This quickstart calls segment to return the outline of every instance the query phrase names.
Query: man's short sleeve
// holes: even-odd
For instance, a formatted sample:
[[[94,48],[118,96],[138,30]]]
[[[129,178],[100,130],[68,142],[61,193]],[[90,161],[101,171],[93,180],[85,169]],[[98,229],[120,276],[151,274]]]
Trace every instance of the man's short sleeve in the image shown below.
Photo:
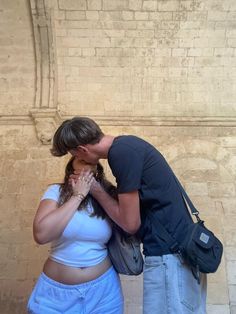
[[[140,153],[133,148],[126,144],[121,144],[121,143],[114,146],[111,150],[109,154],[109,160],[108,158],[109,165],[115,178],[117,183],[118,193],[124,193],[134,191],[139,189],[141,185],[141,180],[143,165],[143,158]]]

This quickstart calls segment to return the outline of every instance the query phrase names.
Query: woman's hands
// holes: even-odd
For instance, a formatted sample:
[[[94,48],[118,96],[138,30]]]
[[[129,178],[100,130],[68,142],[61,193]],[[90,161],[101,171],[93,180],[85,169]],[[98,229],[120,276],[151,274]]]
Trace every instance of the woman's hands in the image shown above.
[[[79,173],[81,174],[72,174],[70,177],[69,181],[72,187],[73,192],[72,196],[81,198],[81,200],[85,198],[90,190],[93,178],[93,173],[90,171],[85,171],[83,170]]]

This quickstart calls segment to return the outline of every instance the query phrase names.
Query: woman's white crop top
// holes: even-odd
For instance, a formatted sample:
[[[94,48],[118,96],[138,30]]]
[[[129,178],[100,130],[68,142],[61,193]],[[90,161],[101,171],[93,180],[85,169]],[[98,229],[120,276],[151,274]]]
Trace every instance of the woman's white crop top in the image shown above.
[[[111,236],[111,227],[108,221],[99,217],[90,217],[90,213],[94,212],[90,201],[85,209],[77,210],[69,222],[59,238],[51,243],[50,259],[65,265],[75,267],[84,267],[96,265],[102,261],[108,254],[106,244]],[[50,199],[58,202],[60,191],[60,185],[55,184],[50,186],[44,194],[41,200]]]

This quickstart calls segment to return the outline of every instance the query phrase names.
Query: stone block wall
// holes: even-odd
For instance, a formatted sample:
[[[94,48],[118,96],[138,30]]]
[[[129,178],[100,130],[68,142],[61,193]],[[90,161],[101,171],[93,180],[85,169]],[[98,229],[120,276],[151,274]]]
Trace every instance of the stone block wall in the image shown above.
[[[12,1],[0,0],[0,183],[0,312],[4,314],[25,313],[26,301],[39,274],[50,247],[35,245],[32,236],[32,221],[41,195],[48,184],[61,181],[67,157],[55,158],[50,155],[50,143],[55,127],[65,119],[77,115],[87,115],[95,119],[105,132],[113,135],[124,134],[135,134],[151,142],[162,152],[178,176],[208,225],[224,241],[225,249],[222,264],[218,272],[208,276],[208,314],[223,314],[236,313],[236,280],[235,276],[236,256],[235,244],[236,198],[235,184],[236,172],[236,108],[235,104],[236,56],[236,3],[232,0],[57,0],[18,0]],[[122,277],[126,306],[126,314],[142,313],[142,275],[137,278]],[[103,162],[109,177],[113,181],[108,165]]]
[[[235,64],[235,1],[172,0],[148,1],[113,0],[101,1],[74,1],[58,0],[55,12],[55,30],[57,41],[58,84],[60,88],[58,94],[58,106],[65,115],[78,114],[78,105],[83,113],[95,115],[108,115],[144,117],[150,117],[150,112],[155,116],[212,116],[235,115]]]
[[[35,92],[35,67],[34,48],[32,44],[33,28],[32,30],[31,14],[28,1],[9,1],[0,0],[0,7],[0,74],[0,115],[27,115],[34,102]]]

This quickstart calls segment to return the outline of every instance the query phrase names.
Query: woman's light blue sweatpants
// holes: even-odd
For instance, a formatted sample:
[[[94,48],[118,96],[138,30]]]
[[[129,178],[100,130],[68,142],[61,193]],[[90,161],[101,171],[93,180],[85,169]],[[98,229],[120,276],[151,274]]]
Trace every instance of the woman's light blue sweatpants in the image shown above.
[[[98,278],[94,280],[85,283],[74,285],[66,285],[55,281],[46,276],[43,272],[41,274],[33,290],[28,303],[28,313],[35,314],[78,314],[123,314],[123,296],[119,277],[113,267],[112,267]]]

